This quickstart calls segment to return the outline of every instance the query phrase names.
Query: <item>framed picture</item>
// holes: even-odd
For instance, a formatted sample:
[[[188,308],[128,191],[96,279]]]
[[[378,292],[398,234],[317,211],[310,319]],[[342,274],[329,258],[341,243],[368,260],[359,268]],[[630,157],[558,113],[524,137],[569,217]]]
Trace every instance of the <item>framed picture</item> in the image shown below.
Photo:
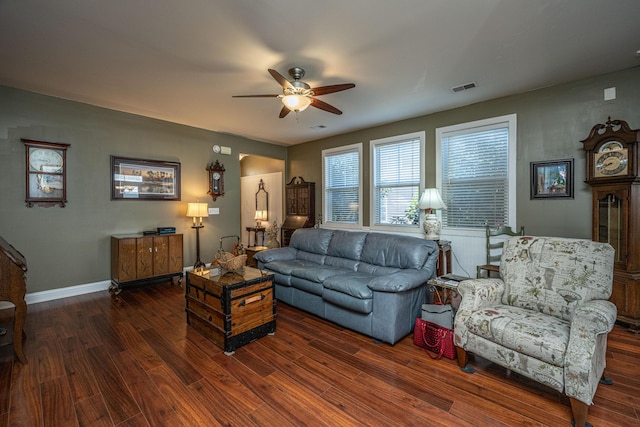
[[[531,162],[531,199],[560,198],[574,198],[573,167],[574,159],[564,159],[560,160],[539,162]]]
[[[40,206],[48,207],[58,205],[64,208],[67,202],[66,193],[66,154],[70,144],[54,143],[22,139],[26,152],[26,196],[25,200],[27,207]]]
[[[177,201],[181,200],[180,179],[180,163],[172,162],[127,158],[111,156],[111,200],[166,200]]]

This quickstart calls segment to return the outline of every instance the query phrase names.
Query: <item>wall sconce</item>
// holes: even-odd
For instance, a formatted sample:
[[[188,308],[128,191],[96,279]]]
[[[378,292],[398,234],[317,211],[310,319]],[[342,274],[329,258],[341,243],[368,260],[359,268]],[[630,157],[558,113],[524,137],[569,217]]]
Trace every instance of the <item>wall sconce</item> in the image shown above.
[[[194,265],[194,270],[203,269],[206,265],[200,258],[200,253],[199,230],[205,226],[202,223],[202,217],[208,217],[208,203],[188,203],[188,207],[186,216],[193,218],[193,224],[191,228],[194,228],[196,231],[196,239],[197,259]]]
[[[429,188],[424,190],[418,205],[420,209],[426,210],[426,214],[423,226],[425,234],[425,239],[439,241],[439,232],[441,229],[441,224],[434,211],[437,209],[447,209],[447,207],[443,201],[437,188]]]

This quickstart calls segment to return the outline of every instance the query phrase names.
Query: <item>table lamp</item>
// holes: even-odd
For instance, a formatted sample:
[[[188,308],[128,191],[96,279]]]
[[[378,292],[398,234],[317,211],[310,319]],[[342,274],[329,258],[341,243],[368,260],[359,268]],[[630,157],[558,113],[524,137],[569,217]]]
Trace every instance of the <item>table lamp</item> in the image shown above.
[[[205,267],[207,265],[201,261],[200,256],[199,229],[205,227],[202,223],[202,217],[208,217],[208,203],[188,203],[188,207],[186,216],[193,218],[193,224],[191,228],[194,228],[196,231],[196,239],[197,259],[194,265],[194,271]]]
[[[266,221],[268,218],[267,211],[265,210],[256,210],[255,214],[256,226],[258,228],[262,228],[261,220],[262,221]]]
[[[420,209],[426,210],[425,220],[424,221],[423,226],[425,234],[425,238],[429,240],[439,240],[439,232],[441,228],[441,224],[435,213],[435,209],[445,209],[447,208],[441,197],[438,188],[428,188],[424,190],[418,205]]]

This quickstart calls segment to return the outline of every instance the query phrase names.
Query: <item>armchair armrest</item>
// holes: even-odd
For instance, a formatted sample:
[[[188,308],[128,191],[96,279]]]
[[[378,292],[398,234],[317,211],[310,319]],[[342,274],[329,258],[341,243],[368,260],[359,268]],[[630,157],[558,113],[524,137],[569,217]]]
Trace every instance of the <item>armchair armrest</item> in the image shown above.
[[[458,287],[458,291],[462,296],[462,301],[458,310],[463,310],[474,311],[482,308],[486,306],[500,304],[505,288],[504,282],[498,278],[487,278],[485,279],[472,279],[461,281]]]
[[[283,261],[296,259],[297,249],[290,247],[286,247],[282,248],[276,248],[262,251],[255,253],[253,258],[264,263],[267,263],[275,261]]]
[[[592,400],[606,364],[606,350],[607,334],[612,330],[616,320],[617,310],[614,304],[605,300],[592,300],[577,308],[571,322],[571,330],[565,358],[565,385],[566,395],[588,404],[592,404]]]
[[[574,340],[574,333],[577,339],[585,334],[596,336],[597,335],[610,332],[615,324],[617,313],[617,308],[612,302],[605,300],[592,300],[579,307],[575,310],[573,318],[571,322],[571,335],[570,340]]]
[[[463,296],[454,320],[454,342],[456,346],[463,348],[467,342],[468,332],[466,325],[466,321],[473,312],[489,306],[500,304],[505,288],[503,280],[498,278],[487,278],[483,279],[471,279],[460,282],[458,292]]]
[[[405,270],[386,275],[374,277],[367,286],[374,291],[387,292],[403,292],[423,285],[431,278],[431,272],[424,270]]]

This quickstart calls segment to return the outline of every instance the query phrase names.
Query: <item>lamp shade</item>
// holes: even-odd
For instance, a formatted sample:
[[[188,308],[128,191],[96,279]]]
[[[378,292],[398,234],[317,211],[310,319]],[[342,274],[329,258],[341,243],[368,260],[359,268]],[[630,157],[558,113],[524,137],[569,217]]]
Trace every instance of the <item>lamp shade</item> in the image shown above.
[[[254,219],[260,221],[264,221],[268,219],[267,212],[266,210],[256,210],[255,217]]]
[[[306,109],[311,103],[311,99],[307,96],[296,94],[292,94],[290,95],[286,95],[282,97],[282,102],[289,110],[294,111],[302,111]]]
[[[447,209],[447,207],[443,201],[437,188],[428,188],[424,190],[424,191],[419,202],[418,207],[425,210],[430,209],[428,210],[443,209]]]
[[[197,218],[208,217],[208,203],[188,203],[188,207],[186,216],[188,217]]]

